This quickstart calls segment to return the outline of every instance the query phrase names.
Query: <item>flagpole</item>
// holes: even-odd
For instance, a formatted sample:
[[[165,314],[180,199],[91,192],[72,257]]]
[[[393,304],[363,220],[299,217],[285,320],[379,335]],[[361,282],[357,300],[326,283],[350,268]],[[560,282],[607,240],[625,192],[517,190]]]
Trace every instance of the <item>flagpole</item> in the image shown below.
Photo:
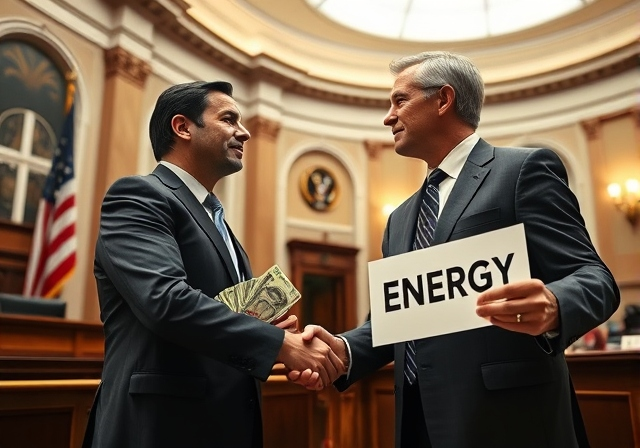
[[[66,117],[69,112],[74,102],[76,87],[77,74],[73,71],[69,71],[65,76],[67,83],[67,88],[65,106],[64,112]]]

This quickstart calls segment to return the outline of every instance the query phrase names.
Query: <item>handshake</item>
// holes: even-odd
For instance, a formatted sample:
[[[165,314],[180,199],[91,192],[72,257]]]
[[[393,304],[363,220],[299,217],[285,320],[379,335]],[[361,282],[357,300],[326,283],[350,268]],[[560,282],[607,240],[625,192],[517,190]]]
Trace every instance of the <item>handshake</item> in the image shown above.
[[[292,382],[312,390],[321,390],[332,383],[341,376],[347,373],[349,365],[349,356],[344,340],[333,335],[323,328],[315,325],[307,325],[302,333],[297,328],[297,316],[291,315],[287,319],[274,322],[276,326],[285,330],[284,341],[276,361],[283,363],[288,371],[287,377]]]

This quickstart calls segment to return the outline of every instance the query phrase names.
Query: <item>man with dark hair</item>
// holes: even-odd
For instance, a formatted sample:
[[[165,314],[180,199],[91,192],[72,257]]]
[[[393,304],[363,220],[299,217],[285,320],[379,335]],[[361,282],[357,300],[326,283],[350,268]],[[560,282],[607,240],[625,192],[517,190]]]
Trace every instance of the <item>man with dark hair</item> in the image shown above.
[[[514,448],[569,448],[588,445],[564,355],[564,349],[585,333],[608,319],[619,306],[619,292],[612,275],[592,246],[575,197],[568,186],[567,173],[559,157],[550,149],[495,147],[476,135],[484,94],[483,82],[477,67],[466,57],[446,52],[427,52],[399,59],[389,66],[396,78],[390,97],[392,103],[383,123],[392,129],[397,154],[426,161],[428,171],[422,188],[403,203],[389,216],[382,244],[383,255],[387,257],[524,223],[531,279],[489,289],[478,297],[476,313],[490,320],[491,326],[391,345],[372,347],[371,321],[336,338],[317,325],[304,330],[306,339],[316,336],[329,343],[351,368],[335,384],[340,390],[390,362],[395,361],[396,444],[397,448]],[[291,372],[289,378],[309,386],[306,373]]]
[[[245,142],[251,137],[241,122],[241,115],[228,82],[195,82],[172,86],[160,95],[150,121],[150,138],[158,165],[151,175],[126,177],[114,182],[104,198],[94,266],[105,336],[105,358],[101,384],[97,392],[85,438],[84,447],[176,448],[185,447],[257,448],[262,446],[259,380],[267,380],[274,362],[283,362],[288,368],[306,371],[325,384],[344,366],[323,341],[304,342],[299,333],[287,330],[296,323],[295,316],[273,326],[246,314],[236,313],[213,298],[224,289],[252,276],[247,255],[223,219],[221,204],[211,191],[220,179],[241,170]]]

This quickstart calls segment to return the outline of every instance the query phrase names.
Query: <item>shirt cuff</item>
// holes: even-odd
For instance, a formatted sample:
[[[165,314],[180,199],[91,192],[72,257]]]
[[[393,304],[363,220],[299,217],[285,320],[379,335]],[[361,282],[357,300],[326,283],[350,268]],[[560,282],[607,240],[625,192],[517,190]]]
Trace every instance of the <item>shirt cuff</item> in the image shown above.
[[[353,366],[352,357],[350,346],[346,338],[340,335],[336,335],[345,342],[346,349],[349,360],[348,370],[347,370],[346,374],[347,380],[349,377],[351,372],[352,364]]]

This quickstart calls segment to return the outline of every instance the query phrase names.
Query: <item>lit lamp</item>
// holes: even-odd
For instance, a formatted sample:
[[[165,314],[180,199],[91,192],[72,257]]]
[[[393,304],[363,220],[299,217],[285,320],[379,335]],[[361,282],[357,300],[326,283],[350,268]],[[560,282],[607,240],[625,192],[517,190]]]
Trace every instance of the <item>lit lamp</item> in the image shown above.
[[[385,216],[389,216],[395,209],[396,207],[393,205],[388,203],[383,206],[382,211]]]
[[[613,183],[608,186],[608,192],[617,208],[623,212],[633,227],[637,223],[640,212],[640,182],[636,179],[629,179],[625,182],[624,187],[617,183]]]

